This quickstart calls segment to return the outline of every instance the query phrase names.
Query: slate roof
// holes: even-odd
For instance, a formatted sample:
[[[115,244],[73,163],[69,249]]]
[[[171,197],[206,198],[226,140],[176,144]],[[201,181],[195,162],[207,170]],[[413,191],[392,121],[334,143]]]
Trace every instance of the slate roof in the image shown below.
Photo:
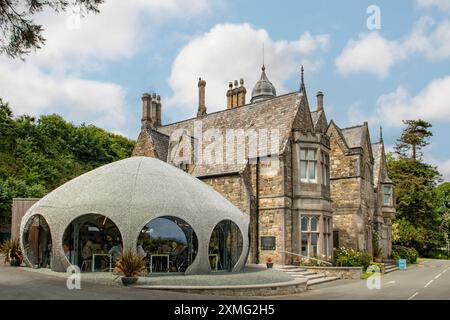
[[[341,129],[340,130],[346,141],[347,145],[351,148],[355,148],[362,147],[363,143],[364,131],[364,125],[361,125],[357,126]]]
[[[313,123],[313,124],[315,128],[319,119],[319,112],[317,111],[313,111],[311,112],[311,116]]]
[[[148,133],[151,137],[155,147],[155,150],[160,160],[166,161],[168,154],[169,138],[170,137],[160,132],[153,130],[149,129],[151,130],[147,130]]]
[[[385,163],[383,163],[383,148],[384,146],[382,142],[377,142],[379,143],[374,143],[371,145],[372,149],[372,152],[374,160],[374,169],[373,167],[374,175],[374,186],[378,185],[379,181],[378,181],[380,177],[383,180],[380,182],[392,183],[392,180],[388,177],[386,172],[385,172],[381,172],[383,168],[385,165]],[[384,171],[387,169],[385,168],[384,167]]]
[[[256,131],[265,130],[269,133],[275,129],[279,129],[279,148],[275,151],[282,154],[291,132],[294,120],[299,110],[299,106],[301,97],[298,91],[295,92],[290,93],[267,100],[230,109],[223,110],[208,114],[200,119],[194,118],[159,127],[157,130],[165,136],[169,137],[176,129],[185,129],[190,135],[194,135],[194,121],[201,122],[203,133],[209,129],[218,129],[221,133],[225,140],[227,130],[232,129],[236,130],[241,129],[245,131],[252,129]],[[245,169],[246,163],[233,163],[231,164],[202,164],[196,165],[191,173],[195,176],[201,176],[219,174],[234,172],[241,172]],[[169,163],[171,159],[166,159]],[[245,147],[248,148],[248,142]]]

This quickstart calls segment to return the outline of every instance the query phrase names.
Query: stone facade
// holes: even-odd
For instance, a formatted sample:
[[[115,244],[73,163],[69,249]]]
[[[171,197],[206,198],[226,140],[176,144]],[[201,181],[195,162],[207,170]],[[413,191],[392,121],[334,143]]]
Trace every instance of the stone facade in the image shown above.
[[[369,135],[368,124],[341,129],[333,121],[328,128],[328,133],[331,143],[331,196],[333,200],[334,231],[338,240],[334,247],[350,247],[367,252],[379,258],[387,258],[391,252],[391,219],[395,211],[395,204],[392,186],[390,202],[384,204],[384,187],[393,185],[387,176],[387,170],[382,137],[377,144],[371,144]]]
[[[345,139],[337,140],[330,132],[334,122],[329,125],[325,115],[322,92],[318,92],[316,110],[311,112],[302,74],[301,90],[278,97],[263,68],[263,74],[255,87],[264,88],[253,92],[267,91],[271,93],[252,97],[252,103],[245,105],[245,96],[234,99],[238,92],[246,92],[241,80],[241,87],[231,85],[226,94],[227,109],[210,114],[206,113],[206,104],[204,100],[206,84],[205,80],[199,80],[199,100],[197,117],[167,125],[155,125],[155,120],[145,118],[133,155],[153,156],[180,168],[210,185],[241,210],[250,216],[250,251],[248,261],[252,263],[264,263],[269,256],[277,263],[285,264],[292,263],[295,255],[315,256],[320,259],[331,260],[333,256],[333,226],[341,231],[342,242],[350,245],[357,244],[360,248],[371,251],[373,216],[382,213],[375,204],[376,194],[370,191],[373,185],[367,182],[369,178],[361,174],[360,163],[367,163],[369,172],[373,172],[374,160],[369,146],[361,152],[348,153]],[[227,154],[226,147],[213,145],[218,142],[229,143],[228,134],[230,130],[245,132],[242,139],[232,140],[233,148],[245,148],[245,162],[213,161]],[[276,138],[271,138],[270,144],[259,136],[258,147],[267,142],[270,153],[251,153],[251,132],[260,133],[265,130],[270,133],[277,132]],[[214,142],[202,143],[211,132],[215,133]],[[376,227],[384,230],[385,224]],[[342,217],[336,220],[335,215]]]

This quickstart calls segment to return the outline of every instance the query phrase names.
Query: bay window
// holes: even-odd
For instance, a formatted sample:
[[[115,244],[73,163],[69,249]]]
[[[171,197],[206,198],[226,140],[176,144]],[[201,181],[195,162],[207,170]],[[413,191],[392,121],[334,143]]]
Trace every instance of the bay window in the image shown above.
[[[322,184],[326,186],[329,182],[329,156],[327,153],[322,151],[321,154],[321,168]]]
[[[316,149],[300,148],[300,178],[301,182],[313,183],[317,183],[317,166],[316,153]]]
[[[383,204],[386,206],[391,206],[392,204],[392,187],[388,185],[389,186],[383,186]]]
[[[315,257],[318,255],[319,224],[319,216],[303,216],[301,219],[301,255]]]

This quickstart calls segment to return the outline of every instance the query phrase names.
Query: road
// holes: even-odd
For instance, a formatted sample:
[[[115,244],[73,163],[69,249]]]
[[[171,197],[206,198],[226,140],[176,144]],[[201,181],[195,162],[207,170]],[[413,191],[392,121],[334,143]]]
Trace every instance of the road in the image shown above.
[[[396,271],[381,277],[381,289],[368,290],[365,280],[341,280],[313,287],[312,289],[297,295],[273,297],[260,297],[264,299],[310,299],[345,299],[349,300],[366,299],[398,299],[402,300],[439,299],[450,300],[450,260],[428,260],[411,267],[406,271]],[[166,299],[171,300],[188,299],[193,300],[202,299],[235,299],[235,297],[220,297],[208,295],[199,295],[123,287],[109,286],[83,282],[81,290],[67,290],[65,278],[27,271],[22,268],[15,268],[3,265],[0,261],[0,299],[86,299],[90,300],[103,299],[118,299],[122,300],[129,299]]]
[[[326,284],[316,286],[304,293],[295,296],[283,297],[283,299],[320,299],[327,300],[331,299],[348,300],[378,300],[382,299],[389,300],[450,300],[450,260],[425,260],[416,265],[411,266],[405,271],[399,270],[382,276],[380,289],[375,289],[369,290],[367,286],[367,282],[362,280],[340,280]]]

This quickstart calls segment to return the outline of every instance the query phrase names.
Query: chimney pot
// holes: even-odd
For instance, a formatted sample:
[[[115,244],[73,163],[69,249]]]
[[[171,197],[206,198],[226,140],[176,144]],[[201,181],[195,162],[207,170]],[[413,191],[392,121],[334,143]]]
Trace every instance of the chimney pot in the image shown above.
[[[206,81],[201,79],[201,77],[200,77],[198,82],[199,94],[198,108],[197,117],[200,118],[206,115],[205,93]]]
[[[316,96],[317,98],[317,111],[323,111],[323,100],[324,94],[320,91],[318,91]]]

